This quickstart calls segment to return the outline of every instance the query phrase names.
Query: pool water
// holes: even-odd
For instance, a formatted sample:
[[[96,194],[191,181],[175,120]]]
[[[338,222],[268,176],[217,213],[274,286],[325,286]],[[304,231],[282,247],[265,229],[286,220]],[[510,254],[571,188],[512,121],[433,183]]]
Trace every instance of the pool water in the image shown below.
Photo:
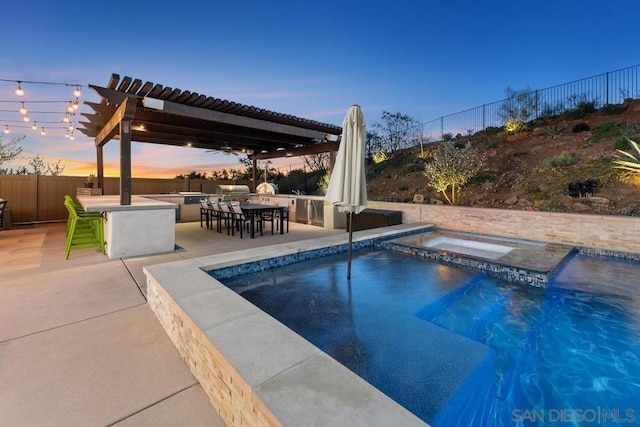
[[[640,266],[636,264],[575,256],[563,268],[547,289],[508,283],[488,276],[381,249],[368,249],[354,253],[351,282],[346,280],[345,254],[340,254],[225,280],[225,284],[317,346],[425,421],[435,426],[594,425],[637,425],[640,420]]]

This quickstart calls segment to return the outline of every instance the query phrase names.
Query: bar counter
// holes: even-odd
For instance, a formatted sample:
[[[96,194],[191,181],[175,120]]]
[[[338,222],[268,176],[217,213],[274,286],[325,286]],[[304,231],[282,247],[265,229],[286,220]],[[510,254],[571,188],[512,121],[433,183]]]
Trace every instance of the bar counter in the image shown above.
[[[150,255],[160,253],[173,251],[175,247],[175,221],[178,205],[140,196],[131,196],[131,205],[120,205],[120,195],[96,196],[80,196],[76,198],[87,212],[103,212],[105,217],[104,228],[105,233],[106,253],[110,259]]]

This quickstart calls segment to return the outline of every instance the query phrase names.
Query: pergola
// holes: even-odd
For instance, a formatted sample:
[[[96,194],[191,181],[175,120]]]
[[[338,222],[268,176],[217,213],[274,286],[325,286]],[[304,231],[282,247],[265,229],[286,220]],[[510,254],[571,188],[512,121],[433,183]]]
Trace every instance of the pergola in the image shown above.
[[[342,128],[337,126],[211,97],[193,92],[175,89],[129,77],[112,74],[106,87],[89,85],[101,98],[100,103],[84,102],[94,110],[94,114],[81,114],[90,121],[81,123],[80,131],[94,139],[97,153],[97,171],[98,187],[103,185],[103,146],[112,139],[120,140],[120,205],[131,204],[131,141],[246,153],[253,162],[253,182],[256,183],[257,160],[337,151]]]

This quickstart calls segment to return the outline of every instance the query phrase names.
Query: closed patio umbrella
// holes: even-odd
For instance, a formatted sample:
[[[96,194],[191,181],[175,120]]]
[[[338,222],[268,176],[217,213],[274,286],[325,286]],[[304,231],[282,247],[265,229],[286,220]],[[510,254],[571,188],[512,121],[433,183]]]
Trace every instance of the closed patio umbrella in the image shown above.
[[[353,215],[359,213],[367,207],[367,195],[364,162],[366,124],[360,106],[352,105],[346,114],[343,124],[342,137],[334,167],[331,176],[326,195],[326,200],[337,207],[338,211],[347,213],[349,231],[348,262],[347,279],[350,279],[351,269],[351,259],[353,224]]]

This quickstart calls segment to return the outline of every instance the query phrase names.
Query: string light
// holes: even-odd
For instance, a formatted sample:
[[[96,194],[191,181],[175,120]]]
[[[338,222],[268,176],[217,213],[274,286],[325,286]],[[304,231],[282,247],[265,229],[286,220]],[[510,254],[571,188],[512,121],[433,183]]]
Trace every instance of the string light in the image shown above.
[[[24,91],[22,87],[21,86],[22,81],[17,81],[18,85],[18,86],[15,91],[15,94],[20,97],[24,95]]]
[[[18,128],[32,129],[32,131],[37,131],[44,135],[60,135],[63,133],[57,129],[64,129],[66,137],[74,139],[73,134],[75,130],[74,117],[80,108],[80,100],[84,87],[83,85],[76,83],[72,83],[37,81],[20,80],[0,78],[0,83],[4,82],[8,82],[13,85],[15,96],[20,97],[24,97],[29,89],[29,97],[33,93],[28,86],[31,84],[50,85],[57,85],[69,87],[69,92],[73,93],[71,100],[65,100],[61,99],[48,101],[44,100],[36,100],[28,99],[24,102],[24,98],[0,100],[0,114],[19,111],[21,115],[21,120],[7,120],[0,116],[0,131],[5,134],[12,133]],[[39,103],[59,103],[68,104],[57,112],[49,108],[36,108],[34,111],[32,105],[26,106],[26,104]],[[41,119],[40,114],[60,114],[58,121],[37,121],[32,119]],[[10,109],[2,106],[5,103],[14,103],[19,104],[17,109]],[[43,125],[50,122],[51,124],[48,130]],[[23,127],[18,123],[24,123]],[[63,124],[59,127],[55,124]]]

